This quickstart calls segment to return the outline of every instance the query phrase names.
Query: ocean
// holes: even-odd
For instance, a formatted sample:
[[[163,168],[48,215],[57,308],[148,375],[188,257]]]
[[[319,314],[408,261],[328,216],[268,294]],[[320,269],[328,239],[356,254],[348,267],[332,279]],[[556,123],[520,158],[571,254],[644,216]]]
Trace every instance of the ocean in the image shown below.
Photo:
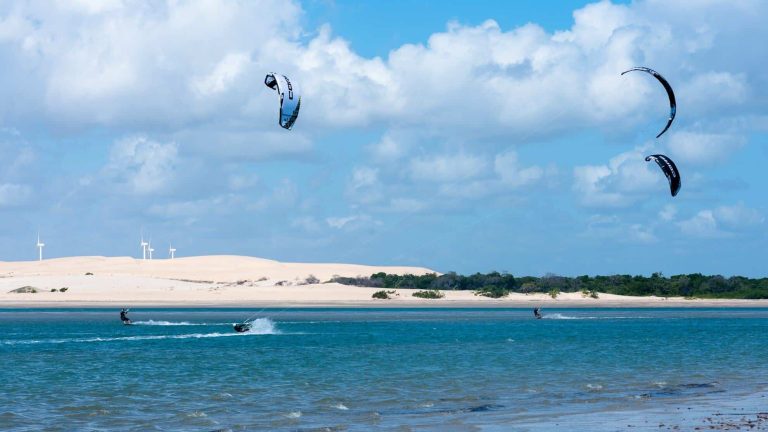
[[[123,326],[117,309],[0,309],[0,431],[77,430],[112,431],[357,431],[380,430],[414,431],[601,430],[686,430],[732,423],[748,430],[768,430],[768,309],[670,309],[545,309],[541,320],[534,319],[531,309],[132,309],[129,315],[136,325]],[[255,316],[251,332],[235,334],[231,324]]]

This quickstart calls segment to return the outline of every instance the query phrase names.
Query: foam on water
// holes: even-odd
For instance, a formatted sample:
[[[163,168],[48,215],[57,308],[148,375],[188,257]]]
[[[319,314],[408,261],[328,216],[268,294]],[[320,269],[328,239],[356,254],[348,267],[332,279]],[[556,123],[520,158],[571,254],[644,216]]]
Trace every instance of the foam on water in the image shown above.
[[[231,332],[223,333],[219,332],[209,333],[199,333],[164,335],[149,335],[127,336],[105,337],[73,338],[47,339],[7,340],[0,341],[0,344],[7,345],[53,344],[70,343],[93,343],[100,342],[133,341],[160,340],[169,339],[192,339],[245,336],[280,334],[279,330],[276,329],[274,322],[267,318],[263,318],[252,321],[252,326],[249,331],[238,333]]]
[[[148,320],[144,321],[133,321],[132,324],[135,325],[160,326],[195,326],[216,325],[220,325],[225,323],[217,323],[213,324],[203,323],[194,323],[183,321],[179,322],[163,321]]]
[[[581,317],[577,316],[571,316],[558,313],[555,313],[551,314],[544,314],[543,317],[545,319],[569,320],[597,319],[596,318],[598,317],[586,316]]]
[[[603,320],[638,319],[648,319],[652,317],[640,316],[578,316],[566,315],[559,313],[553,313],[551,314],[543,314],[543,319],[570,320]]]

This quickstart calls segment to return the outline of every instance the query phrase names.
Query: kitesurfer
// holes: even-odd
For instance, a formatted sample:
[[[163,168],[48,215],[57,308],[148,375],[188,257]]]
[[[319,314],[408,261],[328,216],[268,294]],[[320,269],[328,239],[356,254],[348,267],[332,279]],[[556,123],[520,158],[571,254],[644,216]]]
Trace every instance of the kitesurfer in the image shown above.
[[[542,309],[539,307],[535,307],[537,308],[534,308],[533,312],[536,319],[540,319],[543,317],[540,311]]]
[[[120,313],[120,318],[123,324],[128,325],[132,324],[131,323],[131,321],[127,314],[129,311],[129,309],[125,308],[123,308]]]
[[[233,326],[235,331],[240,333],[249,331],[251,327],[251,323],[247,321],[246,321],[242,323],[237,323]]]

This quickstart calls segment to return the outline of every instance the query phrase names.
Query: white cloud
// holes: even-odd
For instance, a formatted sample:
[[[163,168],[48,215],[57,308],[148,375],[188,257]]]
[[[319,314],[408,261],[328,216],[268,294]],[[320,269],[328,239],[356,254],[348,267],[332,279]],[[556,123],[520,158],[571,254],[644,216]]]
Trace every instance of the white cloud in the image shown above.
[[[378,175],[379,171],[377,168],[373,168],[366,166],[361,166],[353,169],[351,178],[348,182],[346,190],[347,197],[357,202],[367,204],[373,203],[379,201],[382,197],[382,188],[379,182]]]
[[[495,156],[494,165],[494,170],[501,179],[502,182],[513,187],[519,187],[539,181],[544,175],[544,170],[537,166],[533,166],[525,168],[520,166],[516,152],[511,151]]]
[[[395,161],[403,157],[408,152],[408,133],[388,131],[388,132],[384,134],[378,142],[371,146],[371,151],[375,160],[382,162],[388,162]]]
[[[620,154],[613,158],[605,165],[596,165],[578,166],[574,168],[574,190],[580,194],[582,203],[587,206],[606,207],[624,207],[632,204],[644,194],[661,188],[662,180],[664,176],[655,165],[651,166],[644,159],[647,148],[637,148],[631,151]]]
[[[302,217],[293,218],[291,221],[291,227],[300,228],[308,232],[318,232],[321,230],[321,226],[319,222],[315,218],[311,216],[300,216]]]
[[[674,219],[677,213],[677,210],[675,206],[671,204],[666,204],[658,214],[659,218],[663,221],[670,221]]]
[[[725,72],[701,72],[680,83],[677,93],[681,101],[685,102],[686,111],[699,115],[715,111],[721,111],[741,104],[747,101],[750,90],[745,74],[736,74]]]
[[[0,185],[0,208],[17,206],[25,204],[30,198],[32,193],[32,189],[29,185],[6,183]]]
[[[362,166],[364,167],[356,167],[353,171],[350,187],[354,190],[372,186],[378,183],[378,169]]]
[[[259,176],[252,174],[230,174],[228,181],[228,185],[231,190],[243,190],[251,188],[259,184]]]
[[[696,132],[680,131],[672,134],[669,141],[670,155],[676,160],[678,164],[683,163],[696,165],[709,164],[728,159],[730,154],[745,144],[746,140],[744,136],[730,133],[700,133]]]
[[[726,236],[727,234],[719,229],[717,222],[712,211],[710,210],[702,210],[691,218],[678,223],[681,230],[684,234],[695,237],[712,238],[716,238]]]
[[[750,26],[729,28],[724,36],[720,22],[750,21],[767,12],[765,4],[748,3],[726,8],[724,2],[672,7],[651,7],[648,1],[619,6],[603,0],[575,11],[573,27],[551,34],[533,23],[504,31],[493,19],[472,27],[452,22],[444,32],[432,34],[425,45],[407,44],[392,50],[387,58],[365,58],[354,52],[348,40],[333,35],[329,26],[323,26],[314,38],[301,43],[301,10],[298,2],[265,0],[258,2],[174,2],[125,7],[122,2],[59,2],[55,8],[33,3],[11,8],[1,15],[0,39],[11,42],[5,49],[21,49],[9,69],[32,96],[26,101],[44,100],[49,119],[83,124],[138,125],[179,124],[218,116],[250,120],[246,115],[268,115],[269,92],[255,75],[278,69],[296,78],[304,90],[302,117],[296,126],[312,130],[384,123],[389,127],[427,129],[444,137],[460,132],[519,140],[592,126],[609,129],[649,119],[662,89],[649,77],[621,77],[618,72],[641,63],[652,63],[677,85],[681,98],[681,115],[686,104],[701,112],[714,112],[749,104],[751,74],[760,74],[760,70],[724,71],[717,42],[738,35],[750,40],[759,39]],[[395,146],[383,139],[382,154],[398,155]],[[36,73],[22,74],[22,70],[32,64]],[[685,54],[697,53],[697,57],[681,61]],[[766,51],[756,51],[749,54],[757,59]]]
[[[718,221],[727,226],[735,229],[753,226],[761,224],[765,221],[765,217],[757,210],[746,207],[743,203],[731,206],[722,206],[715,208],[713,212]]]
[[[328,226],[339,230],[354,231],[367,227],[379,225],[383,223],[366,214],[356,214],[342,217],[328,217],[325,221]]]
[[[413,179],[431,182],[451,182],[467,180],[477,177],[486,173],[489,169],[487,160],[480,156],[462,153],[457,154],[441,155],[435,155],[415,158],[410,163],[410,174]]]
[[[747,229],[763,223],[765,218],[759,211],[747,207],[740,203],[732,206],[721,206],[714,209],[707,209],[699,211],[696,215],[686,220],[679,222],[678,225],[683,233],[692,237],[711,238],[729,237]]]
[[[243,53],[232,53],[227,55],[219,62],[211,73],[202,77],[192,79],[191,84],[194,91],[199,95],[204,97],[218,94],[227,90],[232,84],[243,72],[249,62],[248,55]]]
[[[175,168],[177,161],[177,145],[173,142],[163,144],[148,139],[142,136],[120,139],[113,145],[110,156],[110,162],[105,168],[106,175],[119,183],[127,186],[129,192],[141,195],[161,192],[170,188],[175,174]]]
[[[390,202],[390,210],[395,212],[412,213],[416,213],[424,210],[428,207],[427,203],[421,200],[410,198],[393,198]]]

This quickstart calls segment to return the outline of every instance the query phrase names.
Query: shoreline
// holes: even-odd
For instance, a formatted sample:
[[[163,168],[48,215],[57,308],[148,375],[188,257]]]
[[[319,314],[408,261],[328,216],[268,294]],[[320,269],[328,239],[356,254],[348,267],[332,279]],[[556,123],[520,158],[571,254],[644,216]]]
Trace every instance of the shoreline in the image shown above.
[[[75,257],[26,262],[0,262],[0,309],[55,308],[365,308],[531,308],[753,308],[768,308],[768,300],[663,298],[652,296],[638,297],[599,293],[597,299],[585,297],[579,292],[560,293],[555,300],[545,293],[510,293],[507,297],[496,299],[475,295],[473,291],[442,291],[444,299],[424,299],[413,296],[415,289],[385,289],[393,292],[389,300],[373,299],[372,295],[383,288],[360,287],[330,282],[334,277],[361,277],[380,272],[421,275],[436,272],[424,267],[377,266],[330,263],[285,263],[260,258],[236,256],[204,256],[165,260],[143,260],[126,257]]]
[[[253,309],[257,308],[274,309],[457,309],[532,309],[540,306],[542,310],[561,309],[697,309],[730,308],[737,309],[768,308],[768,300],[717,300],[697,299],[693,300],[673,299],[662,301],[643,301],[644,297],[636,298],[630,297],[623,301],[594,301],[590,302],[570,301],[553,301],[549,302],[532,299],[523,301],[509,300],[486,299],[475,301],[449,300],[407,300],[403,301],[381,300],[360,301],[348,300],[293,300],[289,301],[243,300],[222,300],[218,301],[202,300],[197,301],[149,300],[89,300],[35,301],[30,299],[8,300],[0,300],[0,309],[107,309],[128,307],[134,309],[204,309],[208,308],[231,309]]]

